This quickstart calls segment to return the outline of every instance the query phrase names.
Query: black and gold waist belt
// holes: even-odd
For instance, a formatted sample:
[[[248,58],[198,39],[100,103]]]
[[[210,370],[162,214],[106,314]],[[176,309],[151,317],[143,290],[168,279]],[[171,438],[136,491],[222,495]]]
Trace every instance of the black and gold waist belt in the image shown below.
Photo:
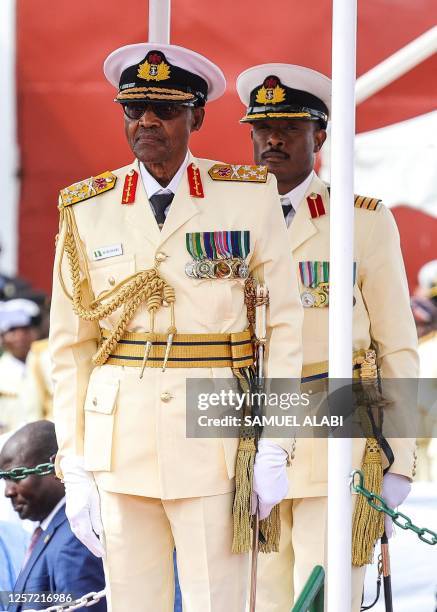
[[[359,349],[361,350],[354,351],[352,363],[352,378],[361,378],[363,373],[367,374],[367,369],[371,374],[372,379],[374,373],[376,377],[377,367],[372,363],[376,361],[376,352],[372,349]],[[301,383],[307,383],[329,378],[328,377],[328,361],[309,364],[304,365],[302,369],[302,376]],[[365,361],[371,359],[372,365],[365,364]]]
[[[171,351],[166,364],[166,368],[211,368],[224,367],[239,368],[251,366],[254,362],[251,335],[249,330],[235,333],[201,334],[175,334],[171,347]],[[149,334],[125,332],[108,358],[105,364],[141,367]],[[162,368],[166,351],[168,335],[164,334],[154,334],[153,341],[147,360],[146,367]],[[101,329],[102,341],[108,338],[110,334],[109,330]]]

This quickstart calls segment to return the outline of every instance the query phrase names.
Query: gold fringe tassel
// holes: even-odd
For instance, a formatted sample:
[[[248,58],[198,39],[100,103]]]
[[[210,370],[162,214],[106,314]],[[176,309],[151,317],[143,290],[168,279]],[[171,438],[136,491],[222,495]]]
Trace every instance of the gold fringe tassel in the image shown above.
[[[383,534],[384,528],[384,515],[371,507],[363,495],[358,494],[357,497],[353,516],[352,539],[352,564],[355,566],[362,566],[373,562],[373,554],[376,542],[380,539]],[[367,438],[362,469],[364,477],[364,487],[380,496],[382,492],[383,473],[381,455],[379,446],[375,438]]]
[[[251,510],[252,488],[256,447],[254,438],[240,438],[237,452],[235,477],[236,487],[233,508],[233,534],[232,553],[244,553],[250,551],[251,541]]]
[[[232,553],[247,553],[251,547],[251,526],[252,520],[251,509],[253,476],[256,451],[255,438],[246,438],[241,437],[239,443],[236,462],[236,489],[233,507],[233,534]],[[278,552],[281,528],[279,507],[278,503],[267,518],[260,521],[259,528],[264,540],[259,542],[259,551],[267,553],[272,552]]]
[[[280,507],[278,503],[272,510],[270,514],[267,518],[260,521],[260,530],[264,537],[265,542],[259,542],[259,548],[260,552],[270,553],[271,552],[279,552],[279,543],[281,531],[280,512]]]

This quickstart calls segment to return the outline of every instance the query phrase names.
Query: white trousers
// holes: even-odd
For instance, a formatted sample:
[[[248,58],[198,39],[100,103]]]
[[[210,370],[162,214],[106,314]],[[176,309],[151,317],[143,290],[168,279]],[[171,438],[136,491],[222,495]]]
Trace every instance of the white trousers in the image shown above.
[[[174,592],[173,550],[176,545],[178,570],[182,595],[184,612],[243,612],[245,607],[248,571],[248,554],[231,554],[233,493],[207,497],[172,500],[154,499],[107,492],[100,489],[102,518],[104,527],[107,557],[104,563],[108,592],[108,610],[112,612],[134,611],[139,612],[173,612]]]

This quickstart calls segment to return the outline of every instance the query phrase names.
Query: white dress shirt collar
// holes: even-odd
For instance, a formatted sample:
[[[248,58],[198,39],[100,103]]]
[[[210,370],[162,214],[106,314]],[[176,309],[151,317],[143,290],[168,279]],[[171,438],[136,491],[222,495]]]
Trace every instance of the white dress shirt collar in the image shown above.
[[[190,153],[187,151],[186,157],[176,173],[168,184],[164,189],[148,171],[143,164],[144,163],[139,162],[139,166],[143,185],[149,200],[151,196],[160,193],[171,193],[175,194],[176,192],[182,177],[189,163]]]
[[[284,206],[291,204],[292,208],[289,212],[285,218],[286,223],[287,227],[289,227],[308,188],[311,183],[314,176],[314,169],[303,182],[294,188],[287,193],[280,196],[281,202]]]
[[[56,505],[50,513],[44,520],[40,522],[40,528],[45,532],[48,528],[50,523],[54,517],[61,507],[65,504],[66,500],[65,495]]]
[[[294,211],[297,212],[299,206],[304,197],[307,190],[314,177],[314,169],[303,182],[294,188],[287,193],[279,196],[282,198],[288,198],[289,202],[293,207]]]

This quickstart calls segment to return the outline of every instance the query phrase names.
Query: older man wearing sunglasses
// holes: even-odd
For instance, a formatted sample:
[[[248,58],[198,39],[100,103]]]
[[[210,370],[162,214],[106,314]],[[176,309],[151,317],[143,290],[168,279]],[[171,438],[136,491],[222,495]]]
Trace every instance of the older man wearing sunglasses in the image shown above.
[[[57,467],[66,484],[67,513],[74,532],[97,556],[104,556],[110,610],[172,611],[174,590],[172,551],[176,545],[183,603],[185,612],[242,612],[246,604],[247,554],[232,554],[232,512],[238,439],[186,437],[186,382],[188,378],[209,379],[251,375],[253,356],[244,292],[248,275],[266,283],[271,294],[267,322],[268,348],[266,366],[269,377],[300,377],[302,312],[275,180],[262,166],[238,166],[194,158],[187,146],[192,132],[201,129],[207,102],[222,96],[226,84],[221,70],[201,55],[177,46],[143,43],[118,49],[107,58],[104,69],[107,78],[118,90],[115,101],[123,108],[126,136],[136,160],[125,167],[75,183],[60,192],[61,229],[57,247],[51,319],[51,343],[55,383],[54,409],[59,445]],[[288,440],[260,440],[254,468],[260,518],[267,517],[273,507],[287,492],[286,465],[290,449]]]

